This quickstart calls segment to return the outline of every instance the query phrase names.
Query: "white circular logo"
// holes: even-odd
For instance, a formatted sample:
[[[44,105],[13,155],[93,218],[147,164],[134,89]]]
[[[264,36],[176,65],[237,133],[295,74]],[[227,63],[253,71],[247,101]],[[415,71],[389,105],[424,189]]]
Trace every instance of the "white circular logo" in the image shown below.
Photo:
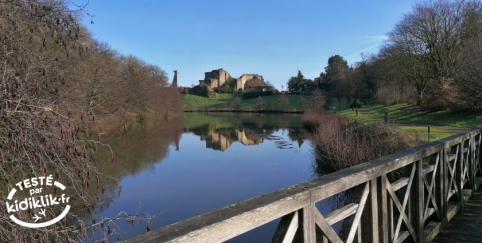
[[[20,191],[26,190],[30,196],[21,201],[18,200],[12,201],[13,196],[17,193],[17,188],[13,188],[8,195],[6,205],[8,214],[12,214],[8,217],[19,225],[30,228],[39,228],[51,225],[59,221],[66,216],[71,206],[67,204],[61,214],[53,219],[47,220],[46,211],[47,208],[52,207],[56,205],[65,204],[69,202],[70,197],[66,197],[63,193],[60,197],[49,194],[45,194],[44,188],[55,187],[59,188],[63,191],[66,187],[62,184],[56,181],[52,182],[53,180],[51,175],[47,177],[42,176],[24,180],[16,184],[16,185]],[[32,218],[33,223],[24,222],[15,217],[15,213],[28,210],[38,209]]]

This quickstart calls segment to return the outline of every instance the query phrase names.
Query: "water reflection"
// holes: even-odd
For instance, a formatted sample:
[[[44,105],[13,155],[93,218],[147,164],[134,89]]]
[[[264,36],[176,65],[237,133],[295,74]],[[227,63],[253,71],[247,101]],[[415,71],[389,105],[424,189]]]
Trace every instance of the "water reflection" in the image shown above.
[[[305,136],[303,130],[299,126],[300,115],[274,115],[270,114],[266,115],[254,114],[232,114],[228,113],[220,115],[219,113],[212,113],[196,114],[185,114],[186,121],[190,121],[194,118],[204,118],[193,126],[191,122],[186,123],[185,132],[190,132],[200,137],[200,139],[206,142],[206,147],[214,150],[223,151],[227,150],[233,143],[238,142],[245,146],[262,144],[266,140],[272,140],[276,141],[280,149],[289,149],[293,148],[291,143],[284,141],[279,141],[281,137],[272,136],[272,134],[280,129],[287,129],[289,138],[293,141],[297,142],[299,148],[303,144]]]
[[[112,201],[107,201],[107,205],[98,212],[104,216],[114,216],[121,211],[136,212],[141,202],[142,206],[140,211],[152,214],[162,211],[167,211],[155,219],[151,229],[155,229],[245,200],[318,177],[313,156],[311,143],[307,139],[308,133],[300,128],[301,115],[295,114],[201,113],[186,113],[169,121],[162,118],[152,118],[139,123],[124,125],[105,125],[97,130],[102,134],[101,141],[111,146],[115,154],[115,164],[111,163],[110,151],[102,150],[97,154],[96,163],[101,173],[121,180],[122,189],[121,197],[116,199],[119,189],[114,185],[104,185],[104,189],[111,197]],[[248,233],[232,240],[242,242],[260,241],[269,243],[278,221],[274,221],[263,227],[263,231]],[[134,224],[119,222],[119,227],[127,233],[120,238],[128,238],[146,232],[146,223]],[[319,202],[317,206],[323,214],[331,212],[344,202],[334,199]],[[117,236],[108,241],[117,241]]]

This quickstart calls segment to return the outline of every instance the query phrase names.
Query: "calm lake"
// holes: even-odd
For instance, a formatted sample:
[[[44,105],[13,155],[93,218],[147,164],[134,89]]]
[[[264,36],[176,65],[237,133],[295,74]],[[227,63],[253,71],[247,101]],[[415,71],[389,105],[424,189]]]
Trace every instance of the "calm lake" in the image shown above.
[[[309,133],[300,128],[300,114],[208,113],[185,113],[168,121],[164,119],[156,120],[152,119],[137,123],[101,128],[101,141],[110,145],[115,154],[115,163],[111,163],[110,152],[100,150],[96,162],[101,173],[119,179],[122,189],[104,184],[103,194],[110,199],[102,204],[95,217],[98,221],[102,217],[115,217],[122,211],[129,213],[146,213],[153,215],[159,212],[164,212],[153,219],[152,230],[270,192],[315,178],[324,173],[317,166],[313,152],[312,142],[308,139]],[[275,221],[231,240],[235,242],[270,242],[279,220]],[[121,220],[117,221],[119,234],[112,235],[109,241],[113,242],[138,235],[146,232],[146,221],[131,224]],[[339,197],[335,197],[316,204],[323,214],[331,212],[333,208],[341,204]],[[91,221],[94,217],[84,218]]]

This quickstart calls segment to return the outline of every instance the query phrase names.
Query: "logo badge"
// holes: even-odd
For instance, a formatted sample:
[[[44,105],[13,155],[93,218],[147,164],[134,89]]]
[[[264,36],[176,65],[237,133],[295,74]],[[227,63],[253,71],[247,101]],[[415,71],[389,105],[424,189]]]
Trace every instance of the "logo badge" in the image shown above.
[[[43,176],[24,180],[16,184],[17,187],[13,188],[8,195],[6,205],[8,214],[10,214],[10,219],[19,225],[30,228],[39,228],[51,225],[59,221],[66,216],[71,207],[68,204],[70,197],[65,197],[65,193],[60,196],[56,196],[47,193],[49,188],[50,189],[60,188],[62,192],[66,187],[62,184],[53,180],[51,175],[47,177]],[[46,212],[46,209],[60,204],[67,204],[60,215],[52,219],[48,220]],[[34,211],[34,215],[31,222],[25,222],[18,219],[15,215],[23,211],[28,211],[29,209]],[[28,192],[29,197],[28,197],[21,201],[17,200],[12,200],[17,191],[23,191]]]

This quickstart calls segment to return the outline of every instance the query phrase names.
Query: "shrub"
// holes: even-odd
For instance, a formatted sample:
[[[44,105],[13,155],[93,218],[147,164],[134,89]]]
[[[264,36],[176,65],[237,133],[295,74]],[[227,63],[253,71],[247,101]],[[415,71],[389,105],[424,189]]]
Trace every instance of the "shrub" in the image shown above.
[[[199,85],[194,87],[190,89],[190,94],[196,95],[198,96],[207,97],[211,98],[216,97],[216,94],[212,91],[205,85],[203,84],[204,85]]]
[[[318,162],[335,170],[340,170],[409,148],[415,145],[408,133],[396,127],[381,123],[377,123],[366,125],[351,120],[346,117],[332,113],[310,110],[303,114],[303,126],[310,126],[314,132],[313,140],[315,144],[315,155]]]
[[[463,102],[459,100],[459,93],[457,87],[448,85],[443,81],[436,82],[438,83],[433,87],[431,91],[428,95],[424,97],[424,102],[423,100],[422,106],[426,109],[434,111],[440,111],[449,109],[454,110],[459,110],[462,106]]]

